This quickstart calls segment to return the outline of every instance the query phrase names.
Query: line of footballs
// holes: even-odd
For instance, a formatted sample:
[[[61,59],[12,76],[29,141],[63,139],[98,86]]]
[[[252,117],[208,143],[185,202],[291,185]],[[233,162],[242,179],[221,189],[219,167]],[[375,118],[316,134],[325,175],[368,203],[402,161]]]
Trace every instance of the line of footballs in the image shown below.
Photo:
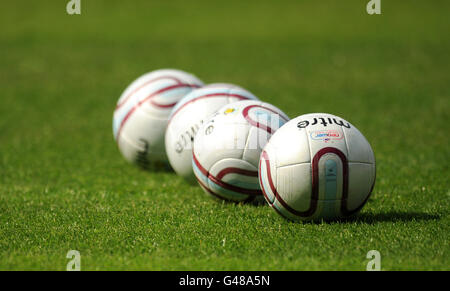
[[[218,198],[236,202],[266,202],[283,217],[293,220],[308,220],[333,219],[350,216],[358,212],[368,200],[375,182],[375,158],[371,146],[362,134],[349,122],[334,115],[323,113],[305,114],[291,120],[279,108],[259,100],[256,96],[241,87],[225,83],[205,84],[194,75],[175,69],[162,69],[145,74],[128,86],[120,98],[114,111],[113,126],[114,137],[122,154],[128,161],[144,166],[169,162],[176,173],[191,182],[196,180],[205,192]]]

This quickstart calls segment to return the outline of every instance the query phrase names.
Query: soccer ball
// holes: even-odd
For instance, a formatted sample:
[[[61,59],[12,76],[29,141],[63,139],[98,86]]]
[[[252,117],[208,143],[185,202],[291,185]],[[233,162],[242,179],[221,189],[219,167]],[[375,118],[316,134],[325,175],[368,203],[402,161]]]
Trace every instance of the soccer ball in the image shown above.
[[[347,217],[358,212],[366,203],[374,186],[376,173],[374,152],[366,139],[352,124],[341,118],[327,113],[315,113],[303,115],[291,120],[276,132],[263,150],[260,161],[259,170],[260,183],[265,199],[275,211],[286,218],[293,220],[308,220],[333,219]]]
[[[271,135],[289,119],[281,110],[270,104],[259,101],[250,100],[232,103],[220,108],[199,130],[194,141],[192,166],[196,177],[201,187],[208,193],[219,198],[236,202],[257,200],[264,201],[258,178],[258,166],[261,152]]]
[[[253,94],[238,86],[230,84],[217,83],[219,84],[211,84],[193,91],[182,99],[174,108],[170,116],[170,120],[166,131],[165,142],[166,150],[170,164],[177,174],[183,177],[188,181],[195,182],[195,178],[192,168],[192,144],[197,131],[204,121],[207,118],[213,114],[221,107],[226,104],[241,100],[255,100],[257,99]]]
[[[180,99],[196,88],[200,87],[204,84],[195,76],[182,71],[171,69],[162,69],[145,74],[136,80],[124,91],[119,100],[115,109],[113,119],[113,131],[114,137],[123,156],[130,162],[135,163],[145,168],[152,163],[164,162],[167,161],[164,144],[164,135],[168,120],[171,110]]]

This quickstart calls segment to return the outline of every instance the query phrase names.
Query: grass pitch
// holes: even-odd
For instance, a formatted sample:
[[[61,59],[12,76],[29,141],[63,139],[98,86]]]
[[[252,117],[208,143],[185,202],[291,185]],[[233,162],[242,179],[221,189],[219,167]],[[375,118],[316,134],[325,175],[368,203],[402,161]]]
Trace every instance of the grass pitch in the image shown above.
[[[68,250],[81,251],[81,270],[365,270],[369,249],[381,252],[381,270],[450,270],[449,163],[450,38],[449,5],[448,1],[382,1],[382,15],[369,16],[365,11],[366,1],[189,1],[183,1],[82,1],[82,15],[68,16],[65,11],[66,1],[5,1],[0,5],[0,270],[66,270]],[[111,125],[114,106],[123,89],[138,76],[148,71],[166,67],[180,68],[195,73],[206,82],[226,81],[242,85],[264,100],[278,106],[292,117],[311,112],[327,112],[341,116],[356,125],[372,144],[377,160],[377,182],[371,199],[356,219],[343,222],[307,224],[287,222],[268,207],[223,203],[206,196],[198,186],[190,186],[170,171],[145,172],[125,163],[113,141]]]

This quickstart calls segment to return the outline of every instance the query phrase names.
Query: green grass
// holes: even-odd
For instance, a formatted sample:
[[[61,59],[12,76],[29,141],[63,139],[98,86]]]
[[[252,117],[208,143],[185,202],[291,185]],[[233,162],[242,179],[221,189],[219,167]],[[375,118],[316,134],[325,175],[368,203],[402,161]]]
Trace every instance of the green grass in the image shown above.
[[[65,12],[66,1],[1,1],[0,19],[0,270],[66,270],[66,253],[73,249],[81,251],[83,270],[364,270],[367,264],[366,253],[373,249],[380,251],[382,270],[450,270],[449,163],[450,38],[449,1],[382,1],[382,15],[368,16],[365,11],[366,1],[190,1],[188,6],[185,1],[82,1],[82,16],[68,16]],[[208,197],[198,186],[190,186],[171,172],[145,172],[127,164],[121,156],[112,137],[112,111],[123,89],[140,74],[163,67],[175,67],[193,72],[206,82],[226,81],[242,85],[264,100],[274,104],[293,117],[308,112],[329,112],[346,118],[360,129],[371,143],[377,159],[377,181],[372,197],[357,219],[344,222],[307,224],[287,222],[268,207],[223,203]]]

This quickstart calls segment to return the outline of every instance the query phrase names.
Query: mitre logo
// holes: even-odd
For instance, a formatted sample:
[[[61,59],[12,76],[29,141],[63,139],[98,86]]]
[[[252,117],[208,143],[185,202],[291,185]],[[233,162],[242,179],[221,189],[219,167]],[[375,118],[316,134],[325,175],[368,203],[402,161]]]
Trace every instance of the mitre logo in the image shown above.
[[[311,120],[306,120],[300,121],[297,125],[297,127],[301,129],[304,128],[318,124],[322,125],[325,127],[328,125],[335,124],[344,127],[349,128],[351,127],[349,123],[344,121],[340,119],[338,121],[336,118],[326,117],[328,118],[320,117],[318,118],[314,118]]]

